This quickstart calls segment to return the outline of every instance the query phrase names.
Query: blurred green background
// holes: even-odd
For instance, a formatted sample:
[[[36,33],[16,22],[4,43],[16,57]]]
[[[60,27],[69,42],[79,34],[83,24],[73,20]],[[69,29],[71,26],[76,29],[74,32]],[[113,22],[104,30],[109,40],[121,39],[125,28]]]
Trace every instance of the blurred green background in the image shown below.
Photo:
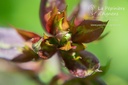
[[[127,18],[128,12],[128,4],[127,6],[128,1],[126,0],[116,0],[118,1],[110,0],[104,0],[104,7],[121,7],[125,9],[123,10],[115,10],[109,11],[111,10],[105,10],[105,13],[111,13],[107,15],[104,15],[99,19],[105,21],[109,20],[109,22],[104,32],[105,33],[109,31],[110,31],[110,34],[102,40],[100,42],[96,42],[89,44],[87,50],[88,50],[95,54],[99,59],[101,63],[101,65],[105,65],[108,60],[111,59],[111,65],[108,72],[103,78],[107,83],[109,85],[128,85],[128,66],[127,68],[128,62],[128,23],[127,25],[128,16]],[[41,35],[43,34],[43,30],[40,23],[39,14],[39,10],[40,0],[0,0],[0,27],[9,27],[10,24],[18,28],[24,29],[27,30],[32,31]],[[70,11],[75,5],[79,0],[73,0],[73,2],[72,4],[72,0],[66,0],[68,5],[68,13],[72,12]],[[112,15],[112,13],[116,13],[118,15]],[[1,77],[0,78],[0,82],[2,82],[1,79]],[[30,84],[32,85],[34,85],[35,84]],[[30,85],[29,84],[25,84],[28,85]]]

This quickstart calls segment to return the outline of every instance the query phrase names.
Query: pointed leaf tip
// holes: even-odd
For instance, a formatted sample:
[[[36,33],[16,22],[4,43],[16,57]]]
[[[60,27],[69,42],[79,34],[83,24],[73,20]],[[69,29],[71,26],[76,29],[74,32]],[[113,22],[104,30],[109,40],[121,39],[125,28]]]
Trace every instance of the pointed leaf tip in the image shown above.
[[[23,39],[27,41],[31,39],[36,37],[40,38],[41,37],[37,34],[33,32],[28,31],[15,28],[16,31],[21,35]]]

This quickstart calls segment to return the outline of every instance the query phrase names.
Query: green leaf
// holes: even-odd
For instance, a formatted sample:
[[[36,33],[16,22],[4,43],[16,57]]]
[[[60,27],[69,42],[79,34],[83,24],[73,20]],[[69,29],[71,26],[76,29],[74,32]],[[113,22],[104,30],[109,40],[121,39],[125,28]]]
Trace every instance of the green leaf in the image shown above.
[[[97,40],[101,40],[107,36],[110,32],[108,32],[98,38]]]

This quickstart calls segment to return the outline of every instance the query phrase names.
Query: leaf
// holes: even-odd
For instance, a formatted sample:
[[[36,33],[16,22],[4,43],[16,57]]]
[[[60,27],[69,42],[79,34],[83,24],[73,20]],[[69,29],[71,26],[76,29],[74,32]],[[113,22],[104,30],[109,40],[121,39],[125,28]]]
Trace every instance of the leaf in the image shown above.
[[[42,25],[46,30],[49,34],[49,31],[48,30],[50,29],[46,28],[46,24],[47,20],[46,18],[49,18],[45,16],[52,16],[50,15],[49,14],[48,12],[52,11],[53,7],[55,7],[56,6],[59,11],[65,10],[63,9],[66,7],[65,2],[65,0],[60,0],[62,1],[58,0],[53,1],[45,0],[41,0],[40,9],[40,17]],[[48,5],[50,6],[47,6]],[[47,15],[47,14],[48,14],[49,15]]]
[[[28,47],[26,46],[22,48],[19,48],[19,51],[23,52],[22,53],[18,55],[13,59],[12,60],[12,61],[17,62],[26,62],[34,59],[38,59],[39,58],[37,54],[32,50]]]
[[[41,44],[43,41],[42,37],[41,39],[36,42],[32,44],[32,47],[35,53],[36,52],[37,53],[40,49],[41,51]]]
[[[66,31],[69,27],[69,22],[67,20],[66,9],[67,9],[66,7],[63,13],[64,14],[63,25],[62,23],[63,28],[63,31]]]
[[[45,45],[42,49],[43,50],[39,50],[37,53],[39,56],[40,57],[45,60],[51,58],[56,52],[56,47],[52,46]]]
[[[99,65],[100,67],[99,62],[99,61],[96,56],[91,53],[87,51],[80,51],[79,54],[82,58],[81,61],[82,64],[83,62],[84,66],[85,64],[87,68],[90,69],[94,70],[99,69]]]
[[[54,21],[57,15],[58,11],[59,10],[55,7],[54,7],[51,13],[51,15],[49,19],[46,23],[46,27],[45,28],[47,32],[53,35],[54,35],[54,33],[56,30],[56,26],[53,24],[55,24]]]
[[[60,11],[64,10],[66,6],[65,0],[56,0],[55,2],[57,7],[59,10]]]
[[[109,21],[105,22],[94,20],[84,20],[84,21],[79,24],[81,25],[79,25],[75,28],[74,29],[75,32],[74,33],[72,36],[72,38],[73,42],[82,43],[88,43],[93,41],[99,38],[102,33],[104,30],[108,22]]]
[[[66,30],[70,27],[69,26],[66,15],[66,8],[64,11],[60,12],[58,11],[57,7],[54,7],[50,13],[51,13],[49,18],[46,23],[46,31],[51,34],[54,35],[56,35],[58,32],[63,31],[68,31]]]
[[[76,52],[84,50],[86,47],[84,44],[78,43],[73,43],[72,46],[72,50],[74,51],[78,51]]]
[[[39,50],[38,54],[42,59],[46,59],[50,58],[56,53],[57,49],[57,45],[53,45],[56,43],[56,39],[52,38],[49,38],[49,39],[41,43],[41,50]],[[48,41],[49,43],[50,44],[47,43]]]
[[[35,37],[31,39],[30,42],[34,44],[34,43],[38,42],[41,38],[42,37]]]
[[[39,57],[43,58],[41,59],[46,59],[50,58],[54,55],[57,50],[57,44],[58,46],[57,42],[58,43],[57,39],[53,37],[48,37],[50,38],[43,40],[45,39],[41,39],[37,42],[32,45],[33,50],[39,55]]]
[[[74,78],[70,80],[69,80],[62,85],[73,85],[77,83],[79,85],[108,85],[99,77],[103,77],[101,76],[103,75],[107,72],[110,65],[111,60],[109,60],[105,66],[101,66],[101,68],[100,69],[104,72],[100,72],[88,77],[80,79],[81,78]]]
[[[106,33],[97,39],[97,40],[101,40],[107,36],[110,32],[108,32]]]
[[[86,51],[75,52],[73,51],[60,51],[59,55],[61,56],[65,63],[65,65],[73,76],[77,77],[82,78],[89,76],[97,70],[98,70],[100,66],[99,63],[98,59],[92,54]],[[76,60],[72,58],[74,57],[78,58],[76,57],[82,57]]]
[[[72,49],[71,42],[69,40],[64,46],[59,49],[66,51],[67,51],[71,49]]]
[[[36,37],[40,38],[41,37],[37,34],[32,32],[19,29],[15,28],[15,29],[22,37],[22,38],[26,40],[26,41]]]
[[[48,40],[48,41],[50,44],[58,46],[59,42],[57,38],[53,37],[49,37]]]
[[[101,68],[100,69],[104,72],[98,73],[95,75],[93,76],[101,76],[107,73],[110,67],[111,63],[111,59],[109,59],[106,64],[105,66],[101,66]]]
[[[41,23],[44,28],[47,26],[45,26],[46,24],[45,17],[44,17],[47,12],[47,10],[46,5],[48,0],[41,0],[40,7],[40,17]]]

